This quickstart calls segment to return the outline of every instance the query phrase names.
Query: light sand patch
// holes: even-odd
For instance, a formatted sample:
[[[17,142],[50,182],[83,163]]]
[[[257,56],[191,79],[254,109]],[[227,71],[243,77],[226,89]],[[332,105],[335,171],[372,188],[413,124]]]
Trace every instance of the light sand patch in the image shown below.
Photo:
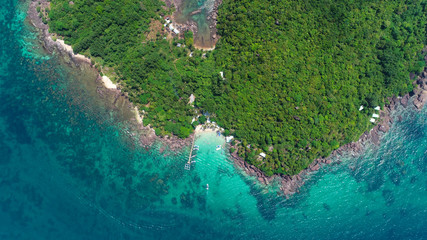
[[[65,44],[65,42],[63,40],[59,39],[57,39],[56,42],[57,43],[67,52],[72,55],[72,57],[79,60],[84,61],[90,64],[91,64],[91,60],[87,57],[83,55],[79,54],[75,54],[72,48],[72,46]],[[51,40],[53,41],[52,38]]]
[[[67,52],[72,53],[74,54],[73,50],[71,46],[66,44],[65,43],[63,40],[59,39],[56,40]]]
[[[205,124],[203,125],[199,125],[195,128],[195,132],[196,134],[198,133],[215,132],[221,129],[217,126],[212,124]]]
[[[108,77],[104,75],[103,77],[102,75],[102,81],[104,85],[107,89],[117,89],[117,87]]]
[[[138,107],[135,106],[134,110],[135,112],[135,118],[138,123],[141,124],[143,123],[143,119],[139,113],[139,111]]]
[[[210,48],[206,47],[202,47],[200,46],[194,45],[195,48],[200,50],[207,51],[213,51],[215,48],[215,46]]]
[[[74,57],[80,60],[86,61],[90,62],[90,59],[85,56],[81,54],[75,54]]]

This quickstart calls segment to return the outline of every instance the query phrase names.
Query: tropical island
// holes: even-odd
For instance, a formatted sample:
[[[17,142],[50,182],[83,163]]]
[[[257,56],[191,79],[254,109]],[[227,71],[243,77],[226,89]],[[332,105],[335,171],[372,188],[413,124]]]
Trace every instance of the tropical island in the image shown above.
[[[403,96],[415,88],[410,77],[420,73],[425,65],[423,49],[426,43],[426,3],[420,0],[383,2],[357,1],[329,1],[309,2],[282,0],[267,1],[257,0],[233,0],[213,1],[107,0],[51,0],[50,4],[39,6],[37,10],[55,38],[62,38],[76,52],[89,57],[102,75],[106,75],[125,92],[143,114],[143,124],[153,127],[157,136],[173,135],[186,139],[199,124],[205,123],[208,118],[223,128],[226,136],[234,136],[232,152],[270,176],[274,174],[293,175],[308,167],[316,158],[325,157],[341,146],[358,140],[362,133],[374,127],[371,117],[377,107],[388,103],[388,97]],[[216,45],[213,51],[204,51],[210,43]],[[181,12],[189,21],[184,21],[175,15]],[[209,24],[199,34],[200,23]],[[191,12],[182,10],[183,4],[190,6]]]

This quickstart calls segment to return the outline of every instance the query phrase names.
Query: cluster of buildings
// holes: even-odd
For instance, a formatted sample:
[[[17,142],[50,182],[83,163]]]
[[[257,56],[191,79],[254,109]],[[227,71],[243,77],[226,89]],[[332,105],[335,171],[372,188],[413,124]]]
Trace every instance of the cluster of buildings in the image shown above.
[[[373,113],[373,114],[370,120],[371,123],[375,123],[377,117],[378,118],[380,117],[379,114]],[[380,109],[380,106],[378,106],[374,108],[375,109],[373,110],[380,111],[381,107]],[[362,111],[364,108],[362,104],[359,109],[359,111]]]
[[[371,118],[370,121],[371,123],[375,123],[376,119],[380,117],[380,115],[376,113],[373,113]],[[263,152],[262,152],[258,155],[261,156],[263,158],[267,157],[265,156],[267,155]],[[379,111],[381,110],[380,106],[378,106],[374,108],[374,110]],[[362,104],[359,109],[359,111],[362,111],[364,108]]]
[[[178,35],[180,32],[179,30],[175,28],[169,17],[165,18],[166,23],[164,25],[165,28],[169,28],[170,31]]]

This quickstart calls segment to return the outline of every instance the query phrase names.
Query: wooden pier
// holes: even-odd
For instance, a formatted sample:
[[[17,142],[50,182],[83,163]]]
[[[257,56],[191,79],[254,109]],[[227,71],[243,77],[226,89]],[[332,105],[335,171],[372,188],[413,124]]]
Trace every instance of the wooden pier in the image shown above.
[[[195,133],[193,138],[191,147],[189,157],[187,163],[186,163],[184,168],[187,170],[190,170],[191,159],[197,155],[192,156],[193,150],[197,150],[199,149],[197,145],[196,147],[195,144],[194,146],[196,135]]]

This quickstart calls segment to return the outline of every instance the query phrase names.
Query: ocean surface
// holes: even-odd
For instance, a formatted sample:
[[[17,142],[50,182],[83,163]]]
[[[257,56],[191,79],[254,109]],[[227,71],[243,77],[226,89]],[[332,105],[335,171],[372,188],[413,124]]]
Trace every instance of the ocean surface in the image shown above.
[[[188,151],[177,154],[161,149],[161,144],[155,144],[150,150],[139,146],[131,111],[124,100],[115,101],[114,94],[100,94],[95,72],[87,66],[72,63],[57,53],[48,53],[41,48],[35,29],[25,20],[28,1],[2,0],[0,11],[0,239],[187,239],[427,239],[427,107],[419,113],[411,107],[398,109],[394,115],[395,123],[389,132],[384,135],[379,146],[368,146],[361,156],[341,156],[334,163],[309,176],[300,192],[288,199],[277,193],[277,185],[263,187],[234,167],[226,153],[224,139],[213,133],[198,134],[196,141],[200,148],[189,171],[184,169]],[[216,151],[217,145],[224,146]]]

